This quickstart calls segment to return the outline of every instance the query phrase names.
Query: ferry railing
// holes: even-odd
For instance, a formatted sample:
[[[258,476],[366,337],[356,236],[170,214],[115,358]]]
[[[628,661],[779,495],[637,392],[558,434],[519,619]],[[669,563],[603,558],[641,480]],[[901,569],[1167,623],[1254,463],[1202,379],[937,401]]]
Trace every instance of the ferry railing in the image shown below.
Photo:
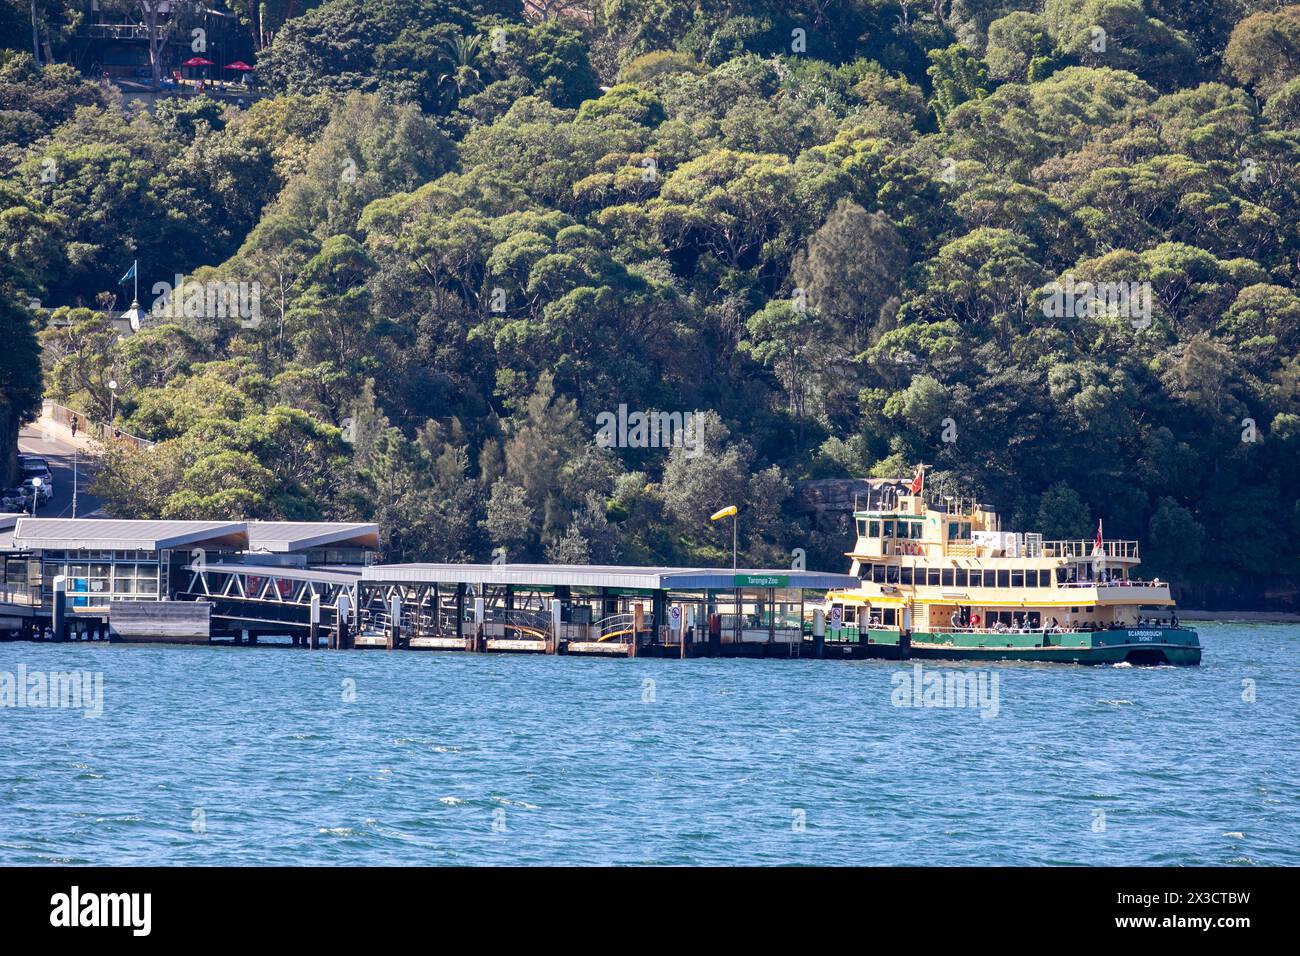
[[[1101,557],[1139,559],[1139,542],[1135,540],[1107,540],[1102,542],[1100,555],[1096,554],[1095,540],[1081,539],[1063,539],[1042,541],[1043,554],[1051,557],[1082,558]]]
[[[1058,582],[1058,587],[1065,588],[1111,588],[1115,587],[1152,588],[1165,588],[1169,586],[1168,582],[1155,579],[1149,581],[1128,579],[1120,579],[1118,580],[1104,581],[1090,580]]]

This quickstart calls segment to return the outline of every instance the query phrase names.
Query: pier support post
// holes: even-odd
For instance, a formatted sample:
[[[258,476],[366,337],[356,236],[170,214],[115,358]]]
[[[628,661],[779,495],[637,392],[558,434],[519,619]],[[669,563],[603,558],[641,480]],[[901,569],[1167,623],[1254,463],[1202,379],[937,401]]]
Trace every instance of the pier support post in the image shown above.
[[[716,612],[709,614],[708,623],[708,656],[713,657],[719,656],[721,648],[721,616]]]
[[[813,633],[814,655],[817,658],[823,658],[824,654],[825,628],[825,613],[824,609],[818,608],[814,610],[813,623]]]
[[[400,637],[401,617],[402,600],[400,594],[392,594],[390,598],[390,621],[386,644],[386,649],[391,651],[397,648]]]
[[[310,601],[310,616],[309,647],[314,650],[319,648],[319,633],[321,604],[319,594],[312,594]]]
[[[66,577],[62,575],[56,575],[53,581],[53,600],[52,607],[51,636],[53,640],[60,641],[65,639],[68,625],[67,618],[66,593]]]
[[[338,597],[336,607],[336,629],[334,637],[334,649],[347,649],[349,645],[349,630],[348,619],[351,603],[347,591],[342,591]]]
[[[556,653],[560,642],[562,626],[562,603],[560,599],[554,597],[551,602],[551,620],[550,633],[546,645],[546,654],[552,655]]]

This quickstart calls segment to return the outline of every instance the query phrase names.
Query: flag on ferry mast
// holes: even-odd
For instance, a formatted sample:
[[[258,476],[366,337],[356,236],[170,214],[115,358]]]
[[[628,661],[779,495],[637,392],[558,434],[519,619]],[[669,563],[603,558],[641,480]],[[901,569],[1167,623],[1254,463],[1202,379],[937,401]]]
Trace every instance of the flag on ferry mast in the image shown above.
[[[923,489],[924,479],[924,465],[919,465],[910,486],[910,493],[913,495],[919,495]]]
[[[1103,543],[1102,530],[1102,522],[1100,518],[1094,542],[1094,547],[1096,551],[1101,551]]]

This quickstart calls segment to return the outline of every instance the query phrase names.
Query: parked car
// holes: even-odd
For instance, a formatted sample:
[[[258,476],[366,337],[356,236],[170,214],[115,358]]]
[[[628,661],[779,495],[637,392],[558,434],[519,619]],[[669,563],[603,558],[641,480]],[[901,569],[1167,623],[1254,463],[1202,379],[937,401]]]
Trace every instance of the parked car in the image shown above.
[[[28,478],[23,481],[21,488],[28,496],[35,494],[37,499],[38,506],[48,502],[52,497],[52,486],[48,480],[43,480],[38,489],[35,485],[33,478]]]
[[[18,459],[21,472],[21,480],[24,486],[28,485],[32,478],[38,477],[42,479],[41,496],[43,500],[49,500],[53,493],[53,476],[46,459],[37,456],[27,455],[19,455]]]
[[[11,488],[0,491],[0,508],[7,512],[31,512],[31,494],[22,488]]]

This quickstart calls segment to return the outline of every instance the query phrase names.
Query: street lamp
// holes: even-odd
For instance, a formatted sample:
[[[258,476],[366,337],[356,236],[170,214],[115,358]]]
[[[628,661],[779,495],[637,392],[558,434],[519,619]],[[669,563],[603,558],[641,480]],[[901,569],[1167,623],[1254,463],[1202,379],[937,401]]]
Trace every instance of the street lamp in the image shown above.
[[[32,515],[34,518],[40,491],[40,489],[43,485],[43,479],[40,477],[34,477],[32,480],[33,491],[32,504]]]
[[[110,380],[108,384],[110,391],[110,409],[109,424],[112,425],[115,415],[115,394],[118,383],[114,380]]]
[[[710,520],[716,521],[729,516],[733,518],[733,573],[737,567],[737,520],[738,508],[734,504],[718,511],[711,516]]]

